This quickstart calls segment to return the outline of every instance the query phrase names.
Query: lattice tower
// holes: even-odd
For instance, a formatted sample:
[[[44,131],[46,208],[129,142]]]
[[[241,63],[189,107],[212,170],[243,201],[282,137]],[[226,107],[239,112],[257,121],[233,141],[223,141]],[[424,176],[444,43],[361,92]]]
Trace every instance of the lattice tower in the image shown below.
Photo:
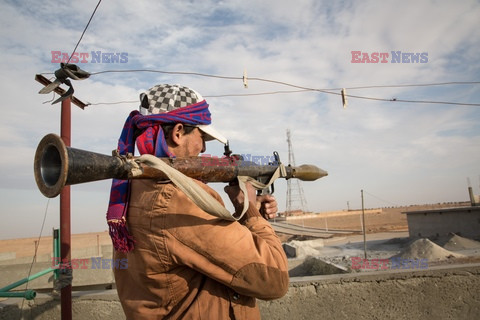
[[[300,211],[303,214],[308,212],[306,199],[299,179],[288,179],[287,182],[286,212],[286,217]],[[292,142],[291,139],[291,134],[289,129],[286,130],[287,138],[289,158],[289,164],[295,167],[295,160]]]

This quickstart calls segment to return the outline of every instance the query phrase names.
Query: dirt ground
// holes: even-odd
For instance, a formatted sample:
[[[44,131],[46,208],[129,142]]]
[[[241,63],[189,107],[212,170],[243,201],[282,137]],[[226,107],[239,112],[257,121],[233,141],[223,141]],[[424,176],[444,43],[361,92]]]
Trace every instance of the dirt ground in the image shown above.
[[[451,207],[458,206],[468,206],[468,203],[460,202],[455,203],[433,204],[417,205],[389,208],[381,208],[374,210],[376,212],[368,212],[371,210],[366,210],[365,217],[366,233],[369,234],[384,232],[408,231],[407,216],[403,212]],[[301,225],[308,227],[324,229],[355,230],[362,230],[362,219],[361,210],[352,210],[350,211],[330,212],[318,213],[316,218],[309,218],[293,220],[288,221],[289,224]],[[290,240],[292,236],[278,234],[284,242]]]
[[[12,252],[16,252],[16,258],[30,257],[34,257],[36,242],[39,240],[37,236],[36,238],[24,238],[18,239],[0,240],[0,253]],[[73,250],[111,244],[111,240],[107,231],[102,232],[75,234],[71,235],[71,249]],[[53,249],[53,237],[51,236],[40,237],[40,240],[38,247],[37,255],[51,254]]]

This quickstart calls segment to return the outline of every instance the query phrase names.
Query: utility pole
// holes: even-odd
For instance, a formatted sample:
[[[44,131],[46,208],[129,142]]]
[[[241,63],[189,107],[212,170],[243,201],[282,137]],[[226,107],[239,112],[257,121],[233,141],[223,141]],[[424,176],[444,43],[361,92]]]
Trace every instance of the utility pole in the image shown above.
[[[365,220],[364,201],[363,188],[361,191],[362,209],[362,229],[363,233],[364,249],[364,258],[367,259],[367,255],[366,236],[366,231]]]
[[[72,277],[67,272],[73,271],[67,267],[71,261],[71,207],[70,186],[66,185],[62,190],[60,194],[60,262],[62,267],[59,271],[65,277]],[[67,147],[71,147],[71,102],[72,102],[83,110],[87,105],[72,95],[61,102],[61,123],[60,136]],[[61,289],[61,320],[72,320],[72,288],[71,283]],[[45,86],[49,85],[52,82],[41,75],[37,74],[34,79]],[[56,93],[62,95],[66,91],[58,86],[54,90]]]
[[[71,201],[70,194],[70,186],[68,185],[62,189],[60,196],[60,234],[61,246],[60,250],[61,256],[61,261],[64,262],[70,263],[71,259],[71,214],[70,207]],[[71,102],[70,97],[62,101],[61,112],[61,138],[67,147],[71,147]],[[72,288],[71,283],[66,286],[61,288],[61,319],[63,320],[72,319],[72,302],[71,300]],[[71,269],[66,268],[60,271],[61,273],[71,271]]]

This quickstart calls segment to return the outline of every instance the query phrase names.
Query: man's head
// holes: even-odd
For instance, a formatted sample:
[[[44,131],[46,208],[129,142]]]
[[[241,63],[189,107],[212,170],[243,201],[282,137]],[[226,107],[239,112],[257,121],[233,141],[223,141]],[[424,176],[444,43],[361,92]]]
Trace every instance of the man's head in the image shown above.
[[[163,124],[162,127],[169,150],[178,157],[187,156],[196,156],[201,152],[205,152],[205,141],[209,141],[215,139],[225,144],[227,143],[227,139],[217,131],[210,125],[195,125],[178,122]],[[153,114],[168,113],[182,108],[194,106],[205,100],[197,91],[184,86],[178,85],[161,84],[150,88],[147,92],[140,95],[141,105],[141,112],[148,115]]]

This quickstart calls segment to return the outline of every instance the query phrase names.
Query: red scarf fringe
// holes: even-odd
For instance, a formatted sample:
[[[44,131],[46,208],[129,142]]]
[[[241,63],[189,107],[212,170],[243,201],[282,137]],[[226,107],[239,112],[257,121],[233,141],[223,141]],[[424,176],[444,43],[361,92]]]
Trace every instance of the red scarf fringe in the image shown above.
[[[112,240],[113,245],[116,251],[127,253],[133,250],[135,241],[134,241],[133,237],[129,234],[128,229],[126,223],[126,219],[123,217],[122,219],[109,220],[107,223],[109,227],[109,233]]]

